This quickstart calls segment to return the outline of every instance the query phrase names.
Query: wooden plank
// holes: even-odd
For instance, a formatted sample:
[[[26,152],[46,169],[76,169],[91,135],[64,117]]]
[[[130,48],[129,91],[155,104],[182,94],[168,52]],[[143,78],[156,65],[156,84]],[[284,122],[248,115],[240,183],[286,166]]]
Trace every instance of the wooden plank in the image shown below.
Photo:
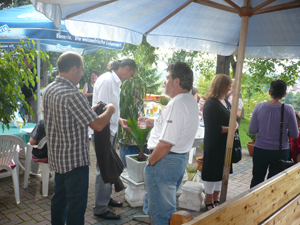
[[[190,213],[186,211],[177,211],[177,212],[173,214],[170,220],[170,225],[180,225],[193,219],[193,215]]]
[[[297,221],[294,221],[300,218],[300,195],[298,195],[292,200],[278,211],[272,216],[264,222],[263,221],[262,225],[272,225],[274,224],[279,225],[283,225],[292,224]]]
[[[225,5],[214,2],[212,2],[208,0],[194,0],[194,2],[200,4],[214,8],[230,12],[239,14],[238,13],[241,11],[234,8],[230,7],[229,7]]]
[[[67,16],[67,19],[69,19],[73,17],[77,16],[86,12],[88,12],[92,10],[106,5],[114,2],[118,0],[111,0],[109,1],[103,2],[98,4],[82,10],[75,13],[71,14]]]
[[[300,179],[300,164],[297,164],[292,167],[278,174],[272,178],[260,184],[213,209],[184,224],[186,225],[217,224],[239,224],[243,225],[248,224],[259,224],[295,197],[300,193],[299,185]]]

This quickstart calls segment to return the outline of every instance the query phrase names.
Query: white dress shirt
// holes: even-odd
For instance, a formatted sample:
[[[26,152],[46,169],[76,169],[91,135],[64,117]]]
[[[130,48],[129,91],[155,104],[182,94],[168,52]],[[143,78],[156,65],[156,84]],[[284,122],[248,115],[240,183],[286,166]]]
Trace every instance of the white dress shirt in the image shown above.
[[[120,110],[119,106],[120,98],[120,91],[121,81],[114,71],[110,72],[107,72],[101,75],[96,81],[94,87],[93,93],[93,97],[92,106],[96,105],[99,101],[101,101],[107,104],[112,103],[115,107],[115,112],[112,116],[110,120],[110,127],[111,135],[115,135],[117,133],[118,129],[118,124],[120,116]]]

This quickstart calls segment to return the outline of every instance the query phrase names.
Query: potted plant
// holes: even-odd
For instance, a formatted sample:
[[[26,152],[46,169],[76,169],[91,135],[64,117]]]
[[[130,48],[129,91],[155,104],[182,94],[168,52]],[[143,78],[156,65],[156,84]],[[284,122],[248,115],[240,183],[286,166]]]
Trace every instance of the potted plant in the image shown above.
[[[195,176],[195,175],[197,171],[197,167],[194,165],[187,165],[186,170],[189,182],[190,181],[192,181]]]
[[[247,142],[247,145],[250,156],[254,155],[253,154],[253,152],[255,141],[257,134],[252,134],[245,130],[245,131],[248,136],[249,137],[250,137],[252,141],[251,142]]]
[[[133,117],[137,120],[138,116],[139,117],[142,110],[143,102],[143,98],[146,94],[147,86],[143,79],[138,76],[134,76],[130,81],[126,81],[121,85],[120,106],[120,118],[133,118]],[[126,130],[119,126],[118,137],[119,137],[120,157],[126,167],[127,167],[126,159],[125,155],[137,154],[140,152],[140,148],[136,144],[132,134]],[[144,150],[147,154],[147,146],[145,143]]]
[[[127,120],[128,125],[131,129],[130,133],[135,142],[139,149],[139,153],[137,154],[126,155],[126,162],[127,166],[128,176],[137,182],[143,182],[144,180],[143,173],[145,165],[147,159],[147,155],[144,154],[144,147],[146,143],[147,137],[149,133],[152,128],[151,127],[147,127],[144,129],[140,129],[138,126],[138,121],[133,117]]]

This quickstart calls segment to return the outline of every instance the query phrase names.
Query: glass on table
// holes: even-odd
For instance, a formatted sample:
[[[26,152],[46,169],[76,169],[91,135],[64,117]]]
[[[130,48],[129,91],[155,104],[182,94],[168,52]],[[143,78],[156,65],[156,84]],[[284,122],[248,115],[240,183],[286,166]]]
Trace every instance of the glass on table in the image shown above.
[[[154,113],[156,113],[158,110],[158,104],[156,103],[154,103],[153,108]]]

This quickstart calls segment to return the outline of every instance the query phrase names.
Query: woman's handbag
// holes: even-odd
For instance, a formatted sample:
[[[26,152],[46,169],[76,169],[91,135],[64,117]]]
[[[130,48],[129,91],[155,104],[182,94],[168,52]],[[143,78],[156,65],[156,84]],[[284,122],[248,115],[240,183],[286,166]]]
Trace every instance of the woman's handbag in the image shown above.
[[[239,137],[239,133],[238,130],[235,132],[233,145],[232,152],[231,162],[234,163],[238,163],[242,158],[242,154],[241,149],[242,151],[240,139]]]
[[[281,116],[280,129],[279,146],[279,151],[278,168],[278,172],[281,172],[290,167],[294,165],[294,162],[292,158],[291,157],[291,153],[289,157],[290,158],[289,160],[285,160],[281,159],[282,142],[283,125],[284,111],[284,104],[282,104],[281,109]]]

